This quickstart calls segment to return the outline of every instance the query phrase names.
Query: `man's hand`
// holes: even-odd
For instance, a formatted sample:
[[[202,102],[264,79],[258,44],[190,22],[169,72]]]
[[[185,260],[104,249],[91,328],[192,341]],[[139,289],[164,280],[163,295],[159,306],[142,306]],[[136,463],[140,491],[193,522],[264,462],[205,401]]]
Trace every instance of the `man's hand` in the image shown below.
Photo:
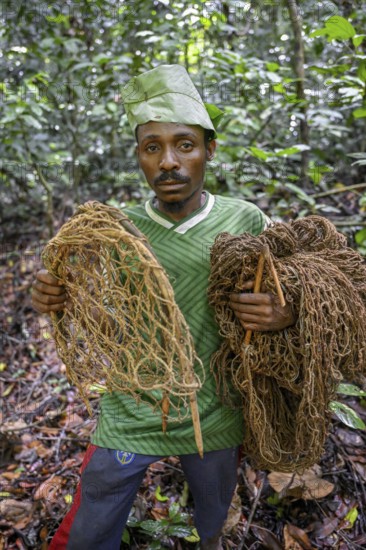
[[[54,311],[61,311],[66,308],[67,295],[64,288],[57,279],[46,270],[44,269],[37,272],[36,276],[36,280],[32,286],[32,306],[40,313],[45,313],[49,314]]]
[[[236,316],[245,330],[262,331],[274,331],[281,330],[296,323],[296,318],[289,304],[287,304],[283,307],[280,305],[278,297],[270,293],[263,292],[254,294],[252,293],[244,292],[230,295],[230,304]],[[244,285],[243,290],[252,290],[254,286],[254,281],[247,281]]]

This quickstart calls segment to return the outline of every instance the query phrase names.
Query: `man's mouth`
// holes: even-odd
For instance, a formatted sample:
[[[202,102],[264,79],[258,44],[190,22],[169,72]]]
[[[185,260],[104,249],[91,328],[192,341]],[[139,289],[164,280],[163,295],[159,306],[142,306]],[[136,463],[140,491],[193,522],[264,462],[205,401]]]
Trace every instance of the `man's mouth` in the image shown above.
[[[177,186],[181,186],[186,184],[186,182],[174,180],[165,180],[165,181],[157,183],[157,186],[162,187],[168,187]]]

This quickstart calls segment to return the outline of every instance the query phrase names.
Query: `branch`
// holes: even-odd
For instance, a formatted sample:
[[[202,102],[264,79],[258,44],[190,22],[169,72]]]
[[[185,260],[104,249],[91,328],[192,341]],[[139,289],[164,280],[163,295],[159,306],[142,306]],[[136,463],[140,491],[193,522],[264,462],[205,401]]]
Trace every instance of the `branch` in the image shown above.
[[[330,196],[337,193],[341,193],[353,190],[359,189],[366,188],[366,182],[362,183],[335,189],[322,192],[315,194],[310,195],[311,197],[315,199],[327,196]]]
[[[295,52],[294,57],[294,67],[297,78],[297,97],[301,103],[300,109],[303,115],[303,119],[300,122],[300,134],[302,143],[309,145],[309,128],[307,120],[307,105],[304,85],[305,81],[305,62],[304,45],[302,33],[302,18],[300,14],[300,10],[295,0],[287,0],[287,4],[291,21],[294,37]],[[301,177],[304,182],[307,181],[308,175],[309,155],[309,151],[302,151],[301,156]]]

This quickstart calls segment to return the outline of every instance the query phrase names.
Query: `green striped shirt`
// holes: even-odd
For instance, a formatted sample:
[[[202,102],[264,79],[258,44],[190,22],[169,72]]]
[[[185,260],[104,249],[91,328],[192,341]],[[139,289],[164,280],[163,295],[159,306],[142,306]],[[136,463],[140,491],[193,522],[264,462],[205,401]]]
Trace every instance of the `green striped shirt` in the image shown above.
[[[243,435],[243,419],[241,410],[233,410],[223,405],[217,395],[215,380],[210,371],[210,360],[212,353],[218,349],[221,341],[214,318],[214,310],[208,305],[207,290],[210,267],[210,249],[217,235],[224,231],[237,235],[246,232],[257,236],[266,226],[266,216],[254,205],[243,200],[213,195],[206,192],[206,199],[203,206],[184,219],[175,222],[156,209],[150,200],[144,205],[123,209],[126,214],[147,237],[157,257],[167,274],[174,290],[176,300],[190,328],[196,351],[204,366],[206,374],[205,382],[197,395],[202,429],[204,450],[209,451],[232,447],[241,443]],[[192,423],[190,415],[181,422],[168,422],[167,434],[162,433],[161,411],[154,411],[141,401],[138,405],[129,395],[113,392],[104,395],[101,401],[101,410],[96,429],[91,441],[98,446],[142,454],[168,456],[193,453],[197,452]]]

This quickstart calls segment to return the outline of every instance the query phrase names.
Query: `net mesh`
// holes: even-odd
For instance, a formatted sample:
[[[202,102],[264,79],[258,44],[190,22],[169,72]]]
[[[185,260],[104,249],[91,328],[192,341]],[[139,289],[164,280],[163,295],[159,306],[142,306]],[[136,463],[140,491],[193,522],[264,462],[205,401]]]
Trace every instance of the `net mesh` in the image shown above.
[[[195,353],[189,328],[175,301],[172,287],[164,271],[152,251],[146,239],[119,209],[96,202],[89,202],[78,208],[76,213],[47,245],[43,252],[43,259],[46,269],[61,281],[66,288],[69,298],[69,306],[61,314],[53,315],[54,335],[59,356],[65,364],[69,381],[76,386],[90,410],[89,398],[90,388],[97,384],[109,392],[116,391],[130,394],[138,403],[141,399],[155,409],[159,406],[163,412],[163,431],[168,420],[180,421],[187,415],[204,378],[202,363]]]
[[[239,236],[223,233],[217,237],[211,253],[212,268],[209,289],[209,299],[214,308],[224,343],[212,358],[211,366],[224,400],[242,408],[246,424],[244,447],[256,467],[286,472],[308,468],[320,458],[329,426],[329,402],[334,398],[337,386],[343,377],[359,381],[366,368],[366,266],[361,256],[346,245],[346,240],[327,219],[316,216],[311,216],[289,223],[277,223],[256,237],[245,233]],[[250,345],[244,345],[245,331],[229,306],[229,294],[241,291],[244,282],[255,277],[259,255],[267,245],[270,250],[286,301],[292,305],[299,316],[296,325],[277,332],[254,332]],[[266,262],[263,277],[263,286],[265,290],[276,294],[275,283]]]

